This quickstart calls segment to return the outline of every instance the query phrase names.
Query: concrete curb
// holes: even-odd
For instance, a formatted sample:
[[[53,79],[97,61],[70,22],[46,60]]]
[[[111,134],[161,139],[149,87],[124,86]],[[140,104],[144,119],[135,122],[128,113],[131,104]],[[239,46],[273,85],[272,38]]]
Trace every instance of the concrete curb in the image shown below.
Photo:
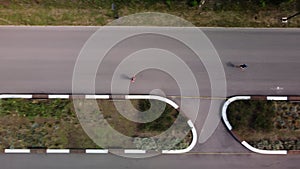
[[[48,98],[51,99],[69,99],[70,97],[70,95],[48,95]]]
[[[25,95],[18,94],[18,95],[5,94],[1,94],[0,97],[0,99],[13,98],[25,98],[29,99],[32,98],[32,95],[26,94],[28,95],[23,94]]]
[[[110,95],[85,95],[85,99],[109,99],[110,97]]]
[[[85,152],[87,154],[107,154],[108,152],[108,150],[106,149],[86,149]]]
[[[24,154],[31,153],[31,150],[29,149],[6,149],[5,148],[4,153],[9,154],[17,154],[15,153],[20,154]]]
[[[49,94],[51,95],[43,94],[0,94],[0,99],[14,98],[35,99],[69,99],[75,96],[72,95],[61,95]],[[197,133],[195,128],[191,120],[187,121],[187,122],[191,129],[193,137],[193,139],[191,143],[188,148],[180,150],[162,150],[162,154],[179,154],[188,152],[196,145],[197,141]],[[125,99],[150,99],[159,100],[166,103],[170,105],[175,109],[179,109],[179,106],[173,101],[167,98],[161,97],[162,96],[146,95],[125,95]],[[72,149],[45,149],[41,152],[43,152],[47,154],[67,154],[72,153]],[[109,153],[109,150],[105,149],[77,149],[81,152],[88,154],[105,154]],[[111,95],[75,95],[76,97],[80,96],[79,97],[87,99],[109,99],[114,97]],[[6,149],[5,148],[4,153],[8,154],[9,153],[32,153],[30,149]],[[131,154],[142,154],[146,153],[146,150],[130,149],[124,149],[124,153]]]
[[[234,137],[234,133],[232,131],[232,127],[227,117],[227,109],[229,104],[235,101],[240,100],[251,100],[249,99],[256,100],[272,100],[281,101],[279,100],[285,101],[289,100],[289,97],[287,96],[235,96],[230,98],[223,104],[222,111],[222,118],[227,128],[231,133]],[[261,150],[254,147],[249,144],[245,141],[240,141],[236,136],[235,138],[241,142],[241,144],[249,150],[256,153],[263,154],[281,155],[285,155],[289,152],[286,150]]]
[[[46,152],[48,154],[69,154],[70,153],[70,149],[47,149]]]
[[[188,152],[192,150],[196,144],[197,142],[197,138],[198,138],[196,130],[191,120],[188,120],[187,122],[191,129],[192,133],[193,139],[191,143],[186,149],[176,150],[162,150],[162,154],[180,154]],[[161,97],[162,96],[146,95],[127,95],[126,94],[125,99],[150,99],[159,100],[169,104],[170,105],[175,109],[179,109],[179,106],[173,101],[167,98]]]
[[[124,152],[126,154],[145,154],[146,152],[146,150],[130,149],[125,149]]]
[[[148,99],[159,100],[166,103],[170,104],[173,108],[178,109],[179,107],[175,102],[167,98],[161,97],[162,96],[146,95],[125,95],[125,99]]]
[[[261,150],[254,147],[249,144],[245,141],[242,141],[241,144],[251,151],[256,153],[263,154],[270,154],[275,155],[273,154],[282,155],[286,155],[288,151],[286,150]]]
[[[248,100],[252,97],[248,96],[235,96],[237,97],[232,97],[227,100],[224,104],[222,108],[222,116],[223,120],[227,127],[231,132],[232,128],[232,127],[228,120],[227,115],[227,109],[229,104],[237,100]]]
[[[277,101],[275,100],[280,101],[287,101],[288,99],[288,97],[286,96],[267,96],[267,100],[272,100]]]

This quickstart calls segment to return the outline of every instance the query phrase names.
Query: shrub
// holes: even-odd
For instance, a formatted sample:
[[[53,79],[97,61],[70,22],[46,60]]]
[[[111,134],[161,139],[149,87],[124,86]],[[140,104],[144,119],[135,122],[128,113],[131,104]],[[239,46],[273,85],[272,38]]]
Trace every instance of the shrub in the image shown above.
[[[258,131],[270,131],[273,127],[273,120],[275,117],[275,112],[273,108],[272,102],[266,101],[260,101],[247,100],[243,101],[237,101],[230,104],[228,108],[228,118],[230,122],[234,128],[247,128],[247,129],[251,128]]]

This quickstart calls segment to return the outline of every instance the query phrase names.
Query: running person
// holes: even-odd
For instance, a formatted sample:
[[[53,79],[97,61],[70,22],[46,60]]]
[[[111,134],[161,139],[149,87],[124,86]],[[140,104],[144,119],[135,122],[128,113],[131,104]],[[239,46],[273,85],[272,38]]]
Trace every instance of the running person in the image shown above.
[[[131,79],[131,83],[134,83],[136,79],[136,76],[133,76]]]
[[[248,66],[249,65],[243,64],[242,64],[238,66],[241,70],[245,70]]]

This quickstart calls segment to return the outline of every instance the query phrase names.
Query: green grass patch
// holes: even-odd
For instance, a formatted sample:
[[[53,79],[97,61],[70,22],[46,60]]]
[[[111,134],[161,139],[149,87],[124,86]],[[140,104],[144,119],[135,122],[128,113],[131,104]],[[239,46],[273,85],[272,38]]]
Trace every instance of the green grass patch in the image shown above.
[[[99,148],[85,133],[81,127],[76,115],[73,110],[72,104],[69,100],[59,99],[43,100],[45,99],[0,99],[0,149],[7,148],[84,148]]]
[[[185,1],[175,0],[167,1],[139,1],[135,0],[127,1],[115,1],[115,11],[112,11],[111,6],[113,1],[95,0],[76,0],[70,1],[64,0],[60,1],[50,0],[16,0],[14,1],[4,0],[0,2],[0,24],[5,25],[92,25],[105,25],[114,20],[117,13],[120,17],[143,12],[155,12],[168,13],[182,18],[190,22],[196,26],[211,26],[234,27],[299,27],[300,23],[300,17],[296,17],[290,20],[288,24],[282,24],[280,20],[281,17],[292,15],[298,11],[296,0],[287,1],[279,3],[273,3],[270,1],[262,3],[264,1],[255,2],[245,1],[246,3],[239,2],[217,1],[208,2],[198,9],[199,1]]]

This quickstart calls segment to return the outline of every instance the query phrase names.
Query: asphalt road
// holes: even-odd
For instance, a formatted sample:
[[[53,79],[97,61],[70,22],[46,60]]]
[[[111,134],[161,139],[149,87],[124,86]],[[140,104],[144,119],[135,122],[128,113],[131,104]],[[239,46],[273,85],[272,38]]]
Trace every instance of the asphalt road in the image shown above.
[[[224,68],[226,79],[212,79],[216,81],[227,80],[227,96],[238,95],[262,95],[299,95],[300,76],[299,57],[300,49],[299,45],[300,29],[239,29],[205,28],[204,32],[209,38],[218,52]],[[86,40],[98,29],[94,27],[0,27],[0,93],[72,93],[72,79],[74,67],[79,53]],[[126,159],[112,155],[102,156],[66,155],[55,156],[51,155],[30,155],[26,156],[18,155],[0,155],[1,164],[6,168],[38,168],[42,166],[46,168],[97,168],[142,168],[194,168],[198,167],[209,168],[296,168],[299,164],[300,156],[263,156],[255,154],[232,154],[233,153],[250,153],[230,136],[222,123],[217,123],[211,132],[212,136],[200,143],[193,149],[193,153],[214,153],[219,152],[231,154],[196,154],[161,156],[152,158],[148,160]],[[189,65],[196,78],[201,96],[211,96],[211,84],[204,65],[190,52],[175,41],[162,37],[157,37],[146,35],[127,40],[130,43],[120,43],[105,58],[95,76],[95,86],[96,93],[106,93],[121,94],[128,91],[122,88],[118,90],[111,91],[110,82],[115,69],[124,57],[142,46],[153,47],[162,47],[171,50]],[[168,96],[180,95],[180,90],[174,78],[168,74],[158,70],[145,70],[137,74],[137,80],[135,84],[129,87],[129,94],[147,94],[154,89],[161,89]],[[215,114],[218,115],[222,100],[216,101],[212,103],[208,100],[187,98],[187,102],[200,102],[201,106],[195,124],[199,134],[206,125],[205,121],[210,104],[215,104]],[[119,84],[128,84],[128,78],[132,75],[129,68],[126,73],[119,75]],[[246,63],[250,66],[246,71],[242,72],[230,65],[240,63]],[[107,34],[102,41],[105,42],[118,34]],[[188,89],[184,92],[191,96],[200,96]],[[189,106],[186,104],[181,107],[185,112],[189,112]],[[82,73],[82,79],[88,79],[92,75]],[[88,93],[83,86],[78,92],[82,93]],[[186,79],[186,74],[179,74],[179,78]],[[87,64],[93,64],[93,60],[87,60]],[[127,30],[119,28],[121,32]],[[188,114],[192,118],[195,114]]]
[[[291,169],[295,169],[299,168],[299,157],[293,156],[266,156],[250,154],[241,155],[219,154],[211,154],[207,155],[195,154],[161,156],[145,159],[129,159],[111,155],[78,155],[75,154],[71,155],[0,155],[1,169],[26,168],[36,169],[40,168],[51,169],[58,169],[56,168],[65,169],[69,168],[72,169],[80,169],[84,168],[93,169],[112,168],[116,169],[133,168],[137,169],[142,168],[148,169],[159,168],[171,169],[178,168],[198,168],[221,169],[219,168],[228,169],[239,169],[243,168],[252,169],[264,168],[281,169],[286,168]]]
[[[299,65],[299,53],[300,51],[299,44],[300,29],[269,29],[213,29],[205,28],[203,30],[210,39],[218,52],[225,69],[227,84],[227,95],[260,94],[294,94],[299,91],[300,78],[298,75],[300,70]],[[18,28],[10,27],[0,27],[0,51],[1,63],[0,70],[1,84],[0,93],[72,93],[72,78],[74,66],[79,53],[85,42],[97,29],[96,27],[79,28],[69,27],[55,28],[51,27],[49,28],[37,27],[33,28],[25,27]],[[146,93],[153,88],[158,87],[165,91],[169,95],[179,95],[176,85],[164,83],[160,83],[161,79],[169,81],[173,79],[157,72],[146,71],[138,78],[136,87],[130,93]],[[97,85],[96,90],[97,93],[105,93],[110,90],[110,84],[105,84],[112,70],[110,66],[118,63],[121,56],[118,55],[107,59],[108,66],[104,64],[102,69],[107,69],[103,75],[97,74],[96,81]],[[190,63],[192,68],[195,67],[195,72],[202,73],[200,78],[205,78],[202,83],[205,85],[199,87],[204,89],[202,96],[209,95],[209,92],[205,92],[207,89],[205,70],[199,61],[192,63],[196,59],[182,54],[183,59]],[[243,73],[227,65],[230,62],[235,64],[242,63],[248,63],[249,69]],[[132,46],[119,49],[121,54],[133,48]],[[161,46],[163,42],[155,41],[151,43]],[[164,46],[172,48],[171,44]],[[150,79],[148,74],[153,74]],[[109,39],[111,35],[104,38]],[[107,79],[100,80],[99,77]]]

